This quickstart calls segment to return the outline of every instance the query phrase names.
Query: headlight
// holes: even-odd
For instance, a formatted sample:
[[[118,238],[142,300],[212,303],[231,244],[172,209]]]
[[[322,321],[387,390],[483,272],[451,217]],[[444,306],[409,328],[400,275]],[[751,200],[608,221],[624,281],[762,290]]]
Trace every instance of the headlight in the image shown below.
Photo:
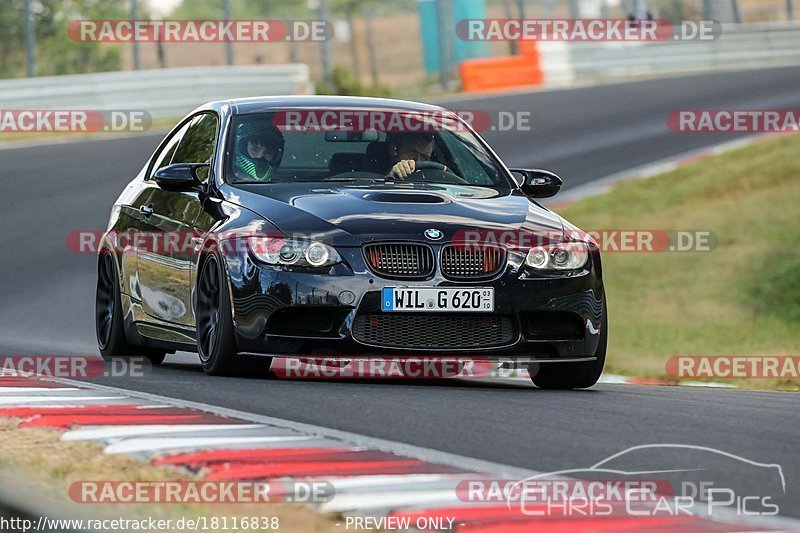
[[[334,248],[320,242],[312,241],[306,241],[269,237],[260,237],[252,236],[247,238],[249,251],[259,260],[270,265],[298,266],[303,267],[320,267],[329,266],[341,262],[341,258]]]
[[[525,260],[525,264],[530,267],[539,270],[574,270],[582,268],[587,262],[589,255],[587,244],[582,242],[569,242],[535,247],[529,250]]]

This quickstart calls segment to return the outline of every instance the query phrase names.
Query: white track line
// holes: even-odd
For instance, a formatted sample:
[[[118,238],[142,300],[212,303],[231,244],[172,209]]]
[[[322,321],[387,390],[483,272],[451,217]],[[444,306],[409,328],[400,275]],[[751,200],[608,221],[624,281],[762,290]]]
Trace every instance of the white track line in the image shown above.
[[[101,141],[122,140],[128,140],[134,138],[142,138],[166,135],[169,129],[156,128],[142,133],[118,133],[111,136],[107,133],[88,134],[71,137],[67,135],[61,135],[51,138],[36,138],[4,141],[0,142],[0,150],[5,150],[22,149],[36,147]]]
[[[662,174],[673,171],[699,158],[719,155],[757,143],[775,136],[775,134],[770,133],[766,134],[756,134],[698,149],[686,151],[666,158],[594,180],[588,183],[574,187],[562,193],[557,197],[544,202],[547,206],[554,206],[579,200],[608,192],[618,183],[650,178]]]
[[[159,451],[174,449],[199,449],[240,444],[252,444],[301,441],[314,439],[312,436],[263,436],[259,437],[225,437],[167,438],[133,438],[109,445],[104,448],[104,454],[117,454]]]
[[[113,439],[158,434],[171,434],[169,433],[227,431],[231,429],[247,429],[264,428],[264,425],[252,424],[191,424],[173,425],[158,424],[154,425],[99,426],[67,431],[61,435],[61,440],[68,441]]]
[[[27,394],[45,392],[57,392],[78,391],[83,389],[73,388],[74,387],[57,388],[35,387],[3,387],[0,383],[0,396],[5,396]]]
[[[663,386],[683,386],[701,388],[725,388],[736,389],[736,386],[729,384],[717,382],[680,381],[673,384],[664,382]],[[597,383],[610,384],[631,384],[635,385],[640,384],[637,379],[632,377],[613,374],[607,374],[603,373]],[[658,385],[658,380],[653,379],[652,382]]]
[[[108,396],[89,396],[83,397],[73,396],[65,397],[53,396],[49,397],[35,396],[25,396],[5,397],[0,397],[0,406],[26,405],[61,401],[62,402],[67,401],[76,406],[85,405],[79,402],[84,402],[104,400],[122,400],[125,398]]]
[[[345,512],[352,511],[367,512],[387,509],[414,508],[436,506],[447,506],[454,504],[461,503],[453,488],[429,491],[421,490],[398,491],[383,493],[354,493],[336,494],[334,498],[327,502],[321,504],[318,508],[321,512]]]
[[[397,475],[370,475],[352,476],[340,478],[329,478],[326,481],[333,485],[337,493],[340,491],[355,491],[367,489],[379,489],[385,487],[394,487],[413,484],[419,484],[434,483],[452,480],[457,482],[463,479],[475,479],[479,476],[464,474],[399,474]]]

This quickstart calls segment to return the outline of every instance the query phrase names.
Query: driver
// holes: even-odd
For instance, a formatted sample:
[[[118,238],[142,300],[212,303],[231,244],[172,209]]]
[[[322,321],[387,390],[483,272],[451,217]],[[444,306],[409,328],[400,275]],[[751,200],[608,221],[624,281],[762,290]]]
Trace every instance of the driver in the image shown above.
[[[240,180],[269,182],[271,179],[274,171],[279,165],[283,155],[284,147],[284,136],[273,124],[244,123],[239,125],[236,132],[236,151],[234,163],[234,176]]]
[[[434,139],[432,134],[424,133],[403,133],[401,134],[391,134],[387,140],[389,147],[390,162],[392,166],[386,176],[388,178],[403,179],[415,172],[417,163],[431,160],[434,149]]]

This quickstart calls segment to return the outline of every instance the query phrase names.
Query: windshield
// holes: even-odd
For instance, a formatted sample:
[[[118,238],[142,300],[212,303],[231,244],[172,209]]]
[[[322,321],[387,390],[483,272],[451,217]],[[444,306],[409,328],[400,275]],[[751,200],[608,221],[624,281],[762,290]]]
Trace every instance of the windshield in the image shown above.
[[[226,154],[226,176],[229,183],[361,182],[428,183],[499,188],[510,188],[509,183],[498,161],[483,146],[476,136],[449,112],[418,113],[399,111],[328,110],[304,109],[247,114],[233,117]]]

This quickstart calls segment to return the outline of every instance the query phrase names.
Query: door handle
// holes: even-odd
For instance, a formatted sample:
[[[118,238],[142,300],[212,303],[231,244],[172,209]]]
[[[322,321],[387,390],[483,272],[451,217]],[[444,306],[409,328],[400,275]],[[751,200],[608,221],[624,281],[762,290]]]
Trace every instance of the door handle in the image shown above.
[[[146,218],[152,215],[154,211],[152,204],[148,205],[144,205],[140,206],[139,210],[144,216]]]

